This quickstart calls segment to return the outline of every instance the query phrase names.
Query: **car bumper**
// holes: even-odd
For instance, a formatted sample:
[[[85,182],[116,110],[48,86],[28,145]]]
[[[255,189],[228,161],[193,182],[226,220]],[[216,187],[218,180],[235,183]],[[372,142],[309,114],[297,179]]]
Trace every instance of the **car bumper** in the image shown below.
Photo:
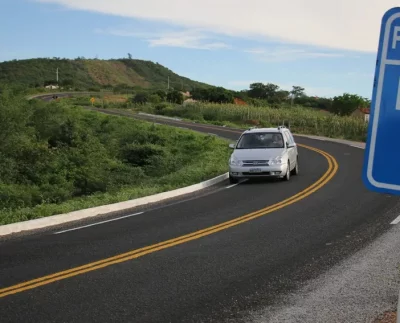
[[[255,167],[257,166],[251,167],[229,166],[229,173],[231,177],[238,178],[243,178],[266,177],[282,177],[286,174],[287,168],[287,164],[283,164],[281,165],[273,166]]]

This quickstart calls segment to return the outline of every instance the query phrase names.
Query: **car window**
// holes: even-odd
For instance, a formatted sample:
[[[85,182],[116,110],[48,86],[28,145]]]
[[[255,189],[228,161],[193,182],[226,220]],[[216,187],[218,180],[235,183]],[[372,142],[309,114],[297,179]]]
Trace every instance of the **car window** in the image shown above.
[[[283,137],[281,133],[276,133],[258,132],[256,133],[247,133],[242,135],[237,144],[236,149],[254,149],[275,148],[284,148],[284,141]]]
[[[287,132],[284,132],[284,135],[286,140],[290,145],[292,143],[289,136]]]
[[[291,132],[288,131],[287,133],[290,140],[290,143],[293,144],[295,143],[294,137],[292,136]]]

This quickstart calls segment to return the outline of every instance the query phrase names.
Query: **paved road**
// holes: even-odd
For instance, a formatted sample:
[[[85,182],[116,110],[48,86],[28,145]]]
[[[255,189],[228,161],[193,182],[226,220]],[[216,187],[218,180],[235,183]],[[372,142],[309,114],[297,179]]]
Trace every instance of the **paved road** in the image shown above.
[[[238,322],[246,319],[248,311],[273,304],[311,278],[315,277],[361,248],[388,229],[392,220],[399,215],[392,212],[399,202],[398,198],[368,192],[362,185],[361,172],[363,150],[335,143],[323,142],[297,137],[300,144],[322,150],[335,158],[307,148],[300,148],[300,174],[287,182],[264,181],[248,182],[231,187],[226,182],[206,192],[119,214],[118,217],[143,212],[134,216],[58,234],[53,234],[99,221],[91,220],[6,239],[0,242],[0,302],[1,322]],[[186,123],[187,128],[212,133],[234,140],[239,134],[232,130]],[[310,192],[309,187],[320,180],[320,187],[314,185],[315,192]],[[177,121],[156,121],[177,125]],[[289,198],[286,206],[277,203]],[[293,199],[289,199],[300,192],[304,192]],[[339,167],[335,174],[335,161]],[[100,219],[113,219],[115,215]]]

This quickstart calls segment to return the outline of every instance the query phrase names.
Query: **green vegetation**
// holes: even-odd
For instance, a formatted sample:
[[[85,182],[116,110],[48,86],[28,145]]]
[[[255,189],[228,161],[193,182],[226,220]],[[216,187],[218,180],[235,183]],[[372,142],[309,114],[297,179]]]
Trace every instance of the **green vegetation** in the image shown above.
[[[167,101],[171,103],[180,104],[182,104],[184,101],[183,95],[179,91],[175,90],[174,91],[170,91],[167,93],[166,100]]]
[[[150,104],[137,106],[134,110],[168,116],[179,117],[200,122],[212,123],[216,125],[237,126],[243,127],[251,125],[256,126],[276,126],[284,124],[289,126],[294,133],[316,135],[360,141],[366,141],[367,125],[363,119],[359,118],[338,116],[298,106],[291,108],[282,108],[278,109],[267,107],[241,106],[232,104],[191,103],[180,106],[171,104],[155,105]]]
[[[208,88],[212,86],[199,82],[193,81],[188,78],[180,76],[160,64],[148,61],[133,59],[119,59],[109,60],[87,59],[81,57],[74,60],[55,58],[42,58],[34,59],[9,61],[0,63],[0,89],[6,85],[22,88],[31,88],[42,89],[47,85],[51,84],[56,85],[56,70],[59,69],[59,85],[66,90],[89,91],[98,91],[102,89],[111,89],[119,93],[122,91],[135,91],[139,89],[151,88],[166,89],[169,76],[170,87],[186,91],[196,88]]]
[[[212,136],[208,136],[185,130],[135,120],[123,117],[109,116],[70,106],[66,100],[48,104],[37,100],[28,101],[4,91],[0,98],[0,189],[0,224],[4,224],[73,211],[79,209],[117,202],[157,193],[192,184],[226,172],[226,162],[230,153],[225,141]]]
[[[258,107],[285,108],[299,106],[324,110],[334,114],[343,116],[352,114],[357,108],[367,108],[371,102],[367,99],[359,96],[346,93],[342,96],[331,98],[316,97],[306,95],[303,87],[294,85],[290,91],[281,89],[278,85],[271,83],[264,84],[259,82],[250,84],[248,89],[240,91],[234,91],[194,81],[178,75],[160,64],[148,61],[132,59],[132,55],[128,53],[127,58],[106,60],[78,58],[74,60],[55,58],[43,58],[4,62],[0,64],[0,90],[6,86],[13,88],[16,93],[29,93],[45,91],[44,86],[49,85],[56,85],[56,70],[59,69],[59,84],[63,91],[81,91],[102,92],[106,91],[117,94],[132,95],[132,103],[148,103],[157,104],[161,102],[181,103],[184,99],[179,92],[190,92],[190,98],[200,102],[228,104],[234,103]]]
[[[203,89],[196,89],[191,92],[191,96],[194,100],[201,101],[206,101],[216,103],[233,103],[234,99],[234,93],[236,92],[230,91],[229,91],[221,87],[215,87],[217,88]]]
[[[332,98],[323,98],[311,96],[306,96],[304,87],[298,86],[293,86],[291,91],[282,90],[278,85],[271,83],[264,84],[262,83],[251,83],[248,90],[243,90],[238,92],[227,90],[221,87],[206,88],[200,89],[194,89],[191,93],[191,98],[197,101],[208,103],[235,103],[235,98],[243,101],[236,104],[247,105],[258,107],[285,108],[293,108],[295,105],[298,106],[323,110],[337,115],[346,116],[350,115],[359,108],[367,108],[370,104],[370,100],[361,97],[357,95],[345,93],[343,95]]]
[[[345,93],[341,96],[337,96],[333,99],[331,111],[336,114],[342,116],[348,116],[352,114],[358,107],[363,107],[365,106],[363,98],[357,95]]]
[[[209,103],[206,99],[208,94],[212,97],[215,93],[226,94],[222,88],[207,89],[196,91],[194,97],[202,96],[203,101],[193,103],[170,100],[173,92],[155,91],[148,93],[139,92],[129,103],[102,103],[100,99],[94,106],[101,107],[123,109],[130,109],[169,116],[176,116],[181,118],[220,125],[233,125],[241,127],[249,125],[272,126],[283,124],[290,124],[291,129],[297,133],[317,135],[363,141],[366,141],[367,125],[362,117],[350,116],[356,109],[368,106],[370,101],[359,96],[346,93],[333,99],[308,97],[303,94],[304,89],[294,85],[292,92],[294,102],[284,102],[278,103],[276,93],[282,92],[277,86],[270,84],[265,87],[269,90],[268,99],[246,98],[247,104],[231,104]],[[89,97],[69,99],[72,104],[83,105],[88,105]],[[253,90],[258,87],[252,86]]]

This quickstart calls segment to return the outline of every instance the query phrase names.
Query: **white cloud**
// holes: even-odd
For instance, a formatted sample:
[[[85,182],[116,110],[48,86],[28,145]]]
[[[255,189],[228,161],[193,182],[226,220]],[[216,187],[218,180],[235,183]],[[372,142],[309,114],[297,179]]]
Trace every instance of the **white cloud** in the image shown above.
[[[288,61],[303,59],[324,58],[332,58],[345,57],[344,53],[340,53],[319,51],[298,48],[276,47],[278,48],[268,49],[257,48],[245,50],[245,52],[255,55],[260,60],[269,62]]]
[[[215,41],[211,35],[200,30],[191,29],[180,31],[145,32],[132,31],[125,29],[116,29],[112,28],[104,30],[97,29],[96,32],[119,36],[143,38],[148,42],[151,47],[159,47],[159,46],[188,48],[192,49],[213,50],[230,48],[230,46],[223,42],[219,41]]]
[[[189,27],[198,27],[228,35],[237,36],[257,37],[261,39],[269,39],[341,49],[369,52],[376,52],[379,34],[380,23],[382,16],[387,9],[398,5],[398,0],[338,0],[334,1],[306,0],[301,1],[251,0],[246,1],[240,0],[148,0],[144,1],[108,0],[34,0],[43,3],[57,3],[72,9],[87,10],[106,14],[168,22],[173,25]]]

